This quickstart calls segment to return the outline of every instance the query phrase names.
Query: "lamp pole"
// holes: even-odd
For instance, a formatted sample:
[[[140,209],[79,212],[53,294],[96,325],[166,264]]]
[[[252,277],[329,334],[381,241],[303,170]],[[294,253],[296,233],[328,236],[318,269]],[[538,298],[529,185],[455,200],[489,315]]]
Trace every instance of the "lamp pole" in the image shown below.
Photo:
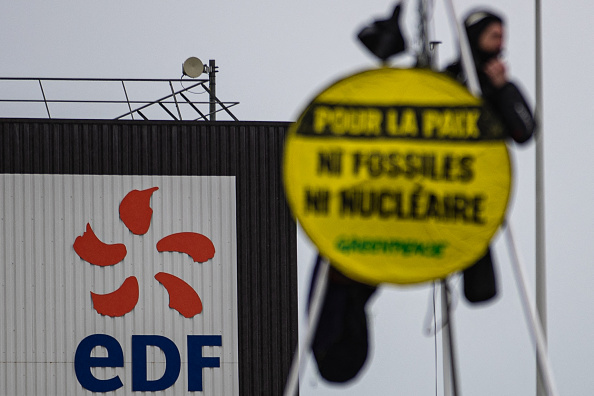
[[[209,80],[210,101],[210,106],[209,115],[210,121],[216,121],[216,70],[215,59],[210,59],[209,62]]]

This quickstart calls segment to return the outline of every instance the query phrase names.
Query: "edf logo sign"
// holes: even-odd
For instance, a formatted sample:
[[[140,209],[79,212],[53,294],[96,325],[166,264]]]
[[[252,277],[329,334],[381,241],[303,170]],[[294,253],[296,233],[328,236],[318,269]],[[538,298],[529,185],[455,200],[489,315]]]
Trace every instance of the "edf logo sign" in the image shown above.
[[[151,392],[164,390],[172,386],[178,378],[181,364],[180,355],[175,343],[166,337],[153,335],[133,335],[132,340],[132,391],[138,391]],[[95,334],[87,337],[81,341],[76,351],[75,362],[76,377],[83,387],[93,392],[108,392],[117,390],[124,385],[118,375],[109,379],[97,379],[91,372],[91,367],[124,367],[124,356],[119,342],[114,338],[105,334]],[[218,357],[202,357],[202,346],[221,346],[221,336],[187,336],[188,364],[188,391],[203,391],[202,376],[202,369],[206,367],[220,367],[220,361]],[[156,346],[165,354],[166,360],[165,371],[160,379],[147,380],[147,346]],[[103,346],[107,351],[108,357],[91,357],[91,351],[98,346]]]
[[[149,335],[132,335],[132,391],[160,391],[171,387],[176,381],[180,372],[181,360],[179,351],[175,343],[165,336]],[[105,334],[94,334],[83,339],[77,347],[75,358],[75,370],[78,381],[85,388],[93,392],[110,392],[120,388],[124,385],[118,376],[108,379],[97,379],[91,371],[91,367],[123,367],[124,363],[123,351],[117,339]],[[78,256],[92,265],[103,267],[115,265],[123,261],[128,254],[125,244],[109,244],[100,240],[93,231],[92,226],[87,222],[85,233],[74,241],[73,247]],[[132,190],[123,198],[119,206],[119,215],[122,222],[130,232],[136,235],[144,235],[149,231],[152,219],[151,197],[158,187],[152,187],[144,190]],[[134,309],[139,299],[139,285],[135,276],[129,276],[117,290],[106,294],[98,294],[91,292],[93,307],[98,314],[114,317],[124,316]],[[215,248],[210,238],[199,233],[189,232],[182,232],[163,237],[156,245],[156,251],[185,253],[192,258],[194,262],[203,263],[213,258],[215,254]],[[169,295],[170,307],[189,319],[203,311],[202,302],[197,292],[187,283],[178,277],[168,273],[160,272],[154,276],[165,288]],[[188,370],[188,391],[203,391],[202,371],[203,367],[220,367],[219,358],[202,358],[202,346],[221,346],[221,336],[208,336],[188,335],[187,340]],[[165,355],[165,371],[160,379],[147,380],[147,355],[146,350],[148,346],[158,347]],[[93,349],[99,346],[105,347],[108,357],[91,357]]]
[[[93,392],[110,392],[124,387],[124,380],[117,374],[100,378],[94,374],[94,368],[113,368],[124,367],[126,361],[131,363],[131,391],[136,392],[153,392],[165,390],[175,385],[182,370],[182,352],[187,358],[187,392],[204,392],[203,369],[220,369],[221,365],[219,356],[203,356],[203,347],[223,347],[223,337],[219,334],[187,334],[182,345],[163,335],[138,334],[136,330],[130,337],[130,356],[126,357],[119,339],[111,335],[99,333],[89,335],[80,341],[76,349],[74,363],[76,378],[82,387]],[[186,215],[182,209],[178,215],[174,206],[168,208],[162,201],[155,205],[163,191],[160,185],[151,185],[147,188],[131,189],[119,200],[117,213],[119,218],[115,225],[124,229],[135,243],[142,242],[146,251],[150,251],[150,245],[143,242],[152,230],[152,242],[156,241],[151,252],[163,265],[163,269],[172,268],[165,264],[174,260],[182,267],[193,266],[203,267],[201,273],[212,273],[213,259],[221,253],[207,232],[220,232],[216,226],[206,230],[202,224],[213,224],[211,212],[199,211],[200,216],[209,216],[208,222],[197,221],[199,230],[183,229]],[[113,321],[134,314],[136,308],[150,301],[160,303],[152,296],[142,295],[141,290],[159,290],[169,298],[168,309],[163,307],[158,311],[173,313],[173,319],[183,327],[185,321],[201,318],[203,310],[214,307],[203,304],[200,287],[171,272],[161,270],[154,275],[150,286],[141,287],[137,275],[128,275],[118,288],[106,293],[89,292],[89,308],[93,308],[96,313]],[[96,232],[91,220],[80,225],[83,232],[74,239],[72,247],[79,259],[77,265],[90,265],[98,271],[123,265],[129,260],[133,266],[142,264],[137,256],[130,253],[137,250],[119,241],[107,240]],[[182,219],[181,224],[170,232],[160,232],[153,224],[153,206],[165,211],[161,216],[160,224],[170,221],[169,217]],[[152,348],[161,358],[160,366],[163,372],[155,378],[149,378],[149,358],[146,350]],[[198,279],[200,285],[208,290],[224,286],[208,284],[202,279]],[[198,202],[186,208],[194,210],[204,202],[202,193]],[[94,352],[99,346],[106,356],[98,356]],[[229,279],[220,278],[223,283]],[[172,195],[172,205],[176,201]],[[169,187],[170,192],[177,192]],[[140,311],[145,315],[146,309]]]
[[[0,174],[0,215],[5,226],[0,239],[5,291],[0,326],[5,331],[0,339],[0,386],[0,394],[29,395],[61,394],[78,395],[109,392],[115,396],[146,392],[176,395],[191,392],[201,396],[237,396],[239,392],[236,196],[235,176],[50,175],[45,174]]]
[[[182,371],[182,353],[187,357],[187,382],[185,389],[190,392],[204,392],[203,369],[221,369],[220,356],[204,356],[203,351],[204,346],[218,351],[223,345],[223,336],[219,334],[186,334],[182,344],[162,335],[149,335],[144,329],[140,333],[136,330],[130,337],[130,356],[126,357],[119,339],[106,333],[91,334],[81,340],[76,349],[74,363],[76,378],[82,387],[93,392],[112,392],[125,386],[121,376],[114,374],[100,378],[94,373],[95,368],[120,368],[130,361],[131,375],[131,391],[136,392],[153,392],[165,390],[175,385]],[[212,211],[198,211],[200,217],[207,215],[207,221],[183,222],[187,214],[177,208],[175,195],[185,190],[181,184],[177,191],[164,179],[171,201],[170,205],[165,205],[166,199],[159,199],[164,191],[160,185],[150,185],[146,188],[137,188],[126,191],[121,199],[112,196],[117,202],[117,219],[113,228],[120,226],[133,244],[142,243],[145,251],[153,254],[162,265],[162,269],[170,269],[168,262],[177,262],[180,267],[197,266],[201,268],[200,274],[212,274],[213,258],[223,254],[210,237],[211,232],[221,232],[218,227],[203,227],[213,224]],[[202,317],[203,310],[214,308],[202,302],[200,285],[208,290],[224,287],[224,283],[230,280],[220,277],[221,285],[208,284],[204,279],[198,279],[198,285],[168,270],[159,270],[150,281],[150,285],[142,285],[136,274],[127,275],[119,287],[102,294],[94,290],[89,292],[89,306],[99,315],[111,321],[124,320],[142,306],[141,314],[146,315],[148,301],[159,303],[158,299],[153,298],[156,290],[169,298],[168,308],[162,307],[158,311],[166,313],[182,326],[189,320]],[[98,272],[125,265],[142,266],[134,246],[115,240],[107,240],[95,230],[95,226],[90,220],[80,224],[82,232],[74,239],[72,247],[79,259],[75,265],[91,266]],[[149,378],[149,364],[154,368],[155,362],[149,363],[148,349],[152,349],[161,359],[159,366],[163,371],[154,378]],[[204,203],[204,195],[200,194],[199,201],[185,207],[193,212]],[[171,222],[171,217],[183,220],[176,226],[167,231],[162,225]],[[158,221],[153,221],[154,207],[163,211]],[[150,234],[154,247],[144,241]],[[93,352],[100,348],[104,352],[102,357]],[[210,189],[208,184],[201,183],[200,189]],[[200,229],[185,229],[185,223]],[[149,291],[152,295],[142,295],[141,290]],[[224,209],[217,209],[213,213],[221,213]],[[223,197],[212,197],[217,202]],[[155,227],[152,223],[158,223],[162,227]],[[209,316],[216,320],[216,313]],[[161,303],[166,304],[165,298]]]

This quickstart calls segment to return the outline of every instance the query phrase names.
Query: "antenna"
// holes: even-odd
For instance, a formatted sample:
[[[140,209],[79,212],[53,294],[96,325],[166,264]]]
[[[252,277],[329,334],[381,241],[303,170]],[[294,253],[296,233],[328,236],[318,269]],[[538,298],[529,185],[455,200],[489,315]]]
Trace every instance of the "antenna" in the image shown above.
[[[196,78],[201,75],[204,71],[204,64],[199,58],[195,57],[190,57],[183,63],[182,68],[183,75],[185,75],[191,78]]]

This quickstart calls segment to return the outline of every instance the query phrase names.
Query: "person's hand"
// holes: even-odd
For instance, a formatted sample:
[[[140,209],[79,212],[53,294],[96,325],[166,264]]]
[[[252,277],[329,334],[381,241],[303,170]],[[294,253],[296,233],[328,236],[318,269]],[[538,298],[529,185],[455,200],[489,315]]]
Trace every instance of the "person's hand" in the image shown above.
[[[497,59],[493,59],[485,64],[484,71],[487,76],[495,88],[500,88],[504,86],[508,81],[507,76],[506,66],[501,60]]]

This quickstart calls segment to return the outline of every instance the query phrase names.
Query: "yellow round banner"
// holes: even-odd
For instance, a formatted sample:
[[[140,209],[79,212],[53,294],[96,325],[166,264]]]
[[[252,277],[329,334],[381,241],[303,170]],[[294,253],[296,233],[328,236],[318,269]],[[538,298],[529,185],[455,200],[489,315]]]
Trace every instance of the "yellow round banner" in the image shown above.
[[[369,283],[414,283],[443,278],[472,264],[484,254],[492,237],[504,219],[510,192],[511,168],[503,130],[500,124],[483,105],[481,100],[473,96],[461,85],[446,75],[422,69],[401,69],[383,68],[359,73],[336,82],[316,97],[289,130],[284,153],[284,183],[290,207],[305,231],[322,254],[341,271],[353,278]]]

